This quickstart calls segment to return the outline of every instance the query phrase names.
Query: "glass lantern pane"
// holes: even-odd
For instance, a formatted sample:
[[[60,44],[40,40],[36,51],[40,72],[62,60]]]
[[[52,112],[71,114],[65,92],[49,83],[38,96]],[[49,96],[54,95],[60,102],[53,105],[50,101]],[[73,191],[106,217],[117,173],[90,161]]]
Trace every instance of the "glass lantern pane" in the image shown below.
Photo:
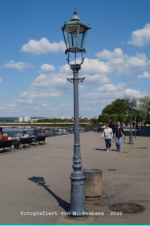
[[[70,47],[77,47],[77,36],[78,26],[70,26],[72,27],[68,27],[68,31],[70,44]]]
[[[82,47],[83,45],[83,37],[84,33],[79,33],[79,42],[78,47],[80,48],[84,48]]]
[[[86,37],[85,31],[86,33],[86,31],[84,27],[80,26],[79,33],[79,46],[78,44],[79,48],[83,48],[85,38],[83,37]]]
[[[67,35],[67,32],[65,28],[64,33],[64,35],[65,43],[68,50],[69,47]]]
[[[82,47],[83,48],[84,48],[87,35],[88,30],[85,30],[84,34],[83,34]]]

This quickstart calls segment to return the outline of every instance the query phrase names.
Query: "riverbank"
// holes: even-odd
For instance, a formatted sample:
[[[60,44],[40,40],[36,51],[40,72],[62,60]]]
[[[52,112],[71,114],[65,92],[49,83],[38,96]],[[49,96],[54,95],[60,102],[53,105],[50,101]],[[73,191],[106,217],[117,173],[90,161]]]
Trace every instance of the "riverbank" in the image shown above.
[[[70,177],[72,170],[72,163],[74,138],[73,134],[56,138],[51,137],[46,139],[46,144],[36,147],[26,148],[12,152],[5,152],[0,155],[0,164],[1,168],[0,181],[0,214],[1,224],[36,224],[40,225],[47,224],[51,225],[64,224],[106,224],[149,224],[150,196],[149,190],[150,186],[149,176],[150,172],[149,160],[150,156],[149,138],[150,134],[150,126],[141,131],[141,135],[136,138],[133,137],[134,144],[128,144],[129,140],[129,130],[126,130],[126,140],[122,142],[121,153],[115,152],[116,148],[113,140],[112,145],[113,152],[106,152],[104,140],[101,139],[101,133],[96,133],[92,132],[80,134],[82,162],[83,168],[97,168],[102,170],[102,197],[100,201],[86,201],[86,207],[89,212],[104,212],[104,215],[98,216],[91,216],[83,220],[72,220],[61,215],[68,210],[70,203]],[[145,211],[139,214],[133,214],[111,215],[109,205],[120,202],[136,203],[145,206]],[[27,212],[31,213],[36,212],[45,212],[56,213],[58,214],[38,216],[27,215]],[[113,172],[108,169],[115,169]]]

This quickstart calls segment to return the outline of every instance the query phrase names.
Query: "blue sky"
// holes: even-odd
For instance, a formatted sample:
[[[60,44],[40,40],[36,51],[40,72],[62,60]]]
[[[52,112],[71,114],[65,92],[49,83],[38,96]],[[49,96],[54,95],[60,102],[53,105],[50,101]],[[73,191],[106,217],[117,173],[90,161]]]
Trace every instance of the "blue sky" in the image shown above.
[[[0,112],[0,116],[20,116],[24,115],[31,116],[55,117],[64,116],[73,116],[73,88],[72,84],[66,81],[66,77],[72,77],[72,72],[66,62],[67,57],[64,52],[65,48],[61,27],[65,21],[69,22],[73,13],[75,6],[82,22],[86,24],[90,24],[92,29],[89,30],[85,47],[86,48],[85,61],[82,68],[79,72],[79,76],[86,76],[85,82],[79,84],[80,100],[80,115],[87,117],[94,117],[99,115],[104,107],[115,99],[127,96],[140,98],[146,95],[150,95],[149,87],[150,75],[150,18],[149,13],[150,1],[144,0],[130,0],[132,1],[116,0],[111,1],[105,0],[76,0],[78,1],[58,0],[8,0],[6,1],[1,1],[0,14]]]

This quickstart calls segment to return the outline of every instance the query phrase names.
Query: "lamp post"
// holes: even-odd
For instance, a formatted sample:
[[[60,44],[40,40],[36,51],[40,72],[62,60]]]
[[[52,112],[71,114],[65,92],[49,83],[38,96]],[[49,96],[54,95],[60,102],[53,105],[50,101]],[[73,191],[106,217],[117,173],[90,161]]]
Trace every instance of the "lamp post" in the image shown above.
[[[138,128],[139,116],[139,111],[138,110],[136,111],[137,115],[137,134],[139,134]]]
[[[128,102],[128,104],[130,112],[130,133],[129,140],[129,144],[133,144],[132,132],[131,123],[131,109],[133,108],[133,104],[130,100],[130,102]]]
[[[147,121],[149,118],[150,106],[150,101],[149,103],[148,114]]]
[[[140,118],[140,132],[141,130],[141,114],[139,114]]]
[[[79,132],[79,106],[78,87],[78,83],[83,81],[86,77],[78,77],[78,72],[81,68],[81,64],[82,64],[84,60],[83,55],[83,51],[85,54],[85,50],[84,48],[87,35],[88,31],[88,29],[91,29],[90,25],[86,25],[81,22],[79,16],[77,15],[76,8],[74,10],[74,14],[71,18],[70,22],[64,22],[64,26],[62,28],[64,38],[66,46],[66,49],[65,53],[69,55],[67,61],[73,71],[73,78],[67,78],[67,81],[73,82],[74,90],[74,143],[74,147],[73,166],[72,166],[74,170],[71,175],[70,180],[71,178],[71,203],[69,212],[69,216],[75,219],[79,218],[83,218],[87,216],[86,213],[85,203],[84,182],[85,176],[84,176],[82,171],[81,170],[82,167],[81,162],[80,145]],[[75,55],[75,64],[70,64],[69,56],[70,58],[70,53],[74,53]],[[81,57],[81,62],[80,64],[76,64],[76,55],[77,53],[81,53],[82,59]]]
[[[137,112],[134,108],[133,110],[135,113],[135,139],[136,137],[136,114]]]

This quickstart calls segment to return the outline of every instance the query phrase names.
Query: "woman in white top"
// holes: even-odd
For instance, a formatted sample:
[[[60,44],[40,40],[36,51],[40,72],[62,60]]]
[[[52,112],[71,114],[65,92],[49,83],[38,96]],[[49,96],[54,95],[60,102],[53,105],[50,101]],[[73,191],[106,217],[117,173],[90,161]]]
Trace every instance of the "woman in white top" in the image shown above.
[[[106,145],[106,150],[107,152],[111,151],[111,139],[113,135],[112,129],[110,127],[109,129],[109,124],[107,124],[106,123],[105,128],[102,134],[102,140],[104,137]]]

